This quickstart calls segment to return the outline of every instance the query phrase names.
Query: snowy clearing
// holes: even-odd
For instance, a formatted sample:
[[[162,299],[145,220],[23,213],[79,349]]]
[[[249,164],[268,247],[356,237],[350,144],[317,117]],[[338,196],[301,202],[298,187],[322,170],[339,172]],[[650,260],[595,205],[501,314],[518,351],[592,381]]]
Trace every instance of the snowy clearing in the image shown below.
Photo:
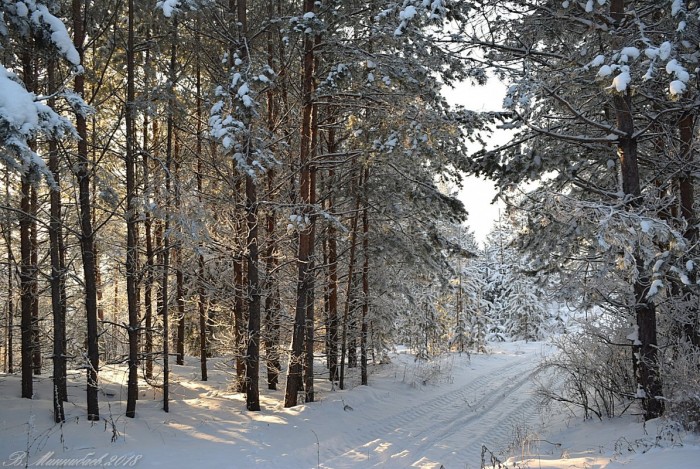
[[[685,434],[664,421],[648,423],[645,428],[634,415],[611,422],[583,422],[568,411],[540,406],[535,391],[538,385],[537,363],[549,347],[541,343],[494,344],[487,355],[448,354],[428,363],[415,362],[407,352],[392,355],[392,364],[373,367],[370,387],[358,386],[346,391],[333,390],[321,376],[317,381],[317,402],[286,410],[281,407],[282,390],[263,392],[263,412],[246,412],[243,395],[229,392],[230,364],[223,360],[212,360],[209,382],[198,382],[198,359],[191,358],[187,366],[174,366],[171,413],[162,413],[159,392],[143,387],[134,420],[123,417],[126,375],[121,368],[106,368],[102,374],[101,423],[92,424],[85,419],[82,377],[76,373],[69,389],[71,403],[66,406],[67,422],[62,426],[52,424],[49,376],[41,376],[35,400],[19,399],[20,385],[18,376],[0,375],[0,458],[5,466],[99,466],[188,468],[206,464],[212,467],[321,468],[410,467],[433,468],[481,468],[482,444],[501,461],[507,461],[507,467],[578,468],[634,468],[693,467],[700,458],[698,436]]]

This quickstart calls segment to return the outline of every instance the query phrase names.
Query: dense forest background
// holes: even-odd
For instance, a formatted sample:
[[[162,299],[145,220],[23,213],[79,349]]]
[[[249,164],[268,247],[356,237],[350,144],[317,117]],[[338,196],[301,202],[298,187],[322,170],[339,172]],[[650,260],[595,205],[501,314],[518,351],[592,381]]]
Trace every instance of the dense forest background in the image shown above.
[[[55,384],[54,416],[62,421],[67,368],[86,370],[88,420],[99,420],[99,363],[123,363],[129,371],[127,417],[135,417],[139,382],[162,388],[167,412],[169,370],[190,354],[201,357],[201,379],[206,381],[208,357],[233,356],[234,389],[245,393],[248,410],[260,410],[260,382],[273,389],[284,382],[286,408],[314,400],[314,377],[322,376],[345,388],[350,367],[360,369],[360,384],[368,384],[368,363],[380,363],[395,343],[407,344],[421,360],[448,350],[483,352],[488,340],[538,340],[555,333],[561,353],[544,364],[563,375],[562,388],[542,391],[550,398],[572,402],[598,417],[615,415],[638,403],[646,419],[669,411],[690,426],[697,425],[700,353],[696,260],[698,231],[695,203],[700,25],[696,1],[391,1],[167,0],[1,1],[0,140],[2,147],[2,361],[5,372],[22,372],[22,397],[33,397],[33,374],[51,373]],[[483,247],[472,239],[464,206],[455,196],[466,174],[492,179],[508,208]],[[476,86],[497,78],[509,85],[502,112],[477,112],[450,105],[442,95],[446,88]],[[495,148],[486,142],[494,129],[507,129],[510,141]],[[571,309],[580,313],[578,323],[568,320]]]

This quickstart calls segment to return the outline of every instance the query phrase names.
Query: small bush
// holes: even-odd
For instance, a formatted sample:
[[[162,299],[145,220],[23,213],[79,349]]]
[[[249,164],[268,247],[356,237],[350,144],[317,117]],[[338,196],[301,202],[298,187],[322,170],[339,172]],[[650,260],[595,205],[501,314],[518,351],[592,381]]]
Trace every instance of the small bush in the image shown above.
[[[688,342],[681,342],[671,347],[667,348],[662,369],[667,407],[667,416],[678,422],[688,431],[700,432],[700,348]]]
[[[543,360],[542,368],[553,371],[555,385],[541,386],[539,393],[546,399],[562,402],[581,408],[586,419],[592,418],[594,414],[599,419],[621,415],[634,403],[635,383],[632,367],[631,347],[627,346],[626,330],[618,324],[600,320],[583,322],[579,332],[560,337],[554,342],[559,352]]]

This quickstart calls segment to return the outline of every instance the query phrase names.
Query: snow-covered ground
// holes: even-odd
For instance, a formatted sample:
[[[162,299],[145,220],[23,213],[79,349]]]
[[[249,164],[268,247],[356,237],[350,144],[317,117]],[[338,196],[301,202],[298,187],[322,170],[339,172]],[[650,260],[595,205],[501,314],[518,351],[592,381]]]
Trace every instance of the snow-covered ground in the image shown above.
[[[643,424],[634,416],[603,422],[584,422],[564,409],[540,405],[534,389],[545,379],[534,370],[548,347],[540,343],[493,344],[488,355],[446,355],[430,363],[415,362],[407,352],[393,355],[391,364],[373,367],[369,387],[356,386],[346,391],[333,390],[321,376],[317,381],[317,402],[284,410],[280,404],[283,391],[263,391],[261,412],[246,412],[243,397],[228,391],[232,365],[224,360],[212,360],[209,382],[198,382],[198,359],[191,359],[187,366],[173,366],[170,414],[162,412],[159,392],[144,386],[137,408],[137,419],[123,417],[126,375],[123,368],[107,368],[102,374],[101,423],[90,423],[85,418],[83,377],[77,375],[70,388],[66,424],[52,424],[49,377],[41,377],[34,400],[20,399],[20,378],[0,374],[0,463],[4,466],[83,466],[191,468],[199,466],[237,468],[363,468],[368,467],[481,468],[483,447],[487,463],[493,455],[509,467],[557,468],[612,468],[631,467],[638,469],[699,467],[700,442],[697,436],[686,434],[664,421]]]

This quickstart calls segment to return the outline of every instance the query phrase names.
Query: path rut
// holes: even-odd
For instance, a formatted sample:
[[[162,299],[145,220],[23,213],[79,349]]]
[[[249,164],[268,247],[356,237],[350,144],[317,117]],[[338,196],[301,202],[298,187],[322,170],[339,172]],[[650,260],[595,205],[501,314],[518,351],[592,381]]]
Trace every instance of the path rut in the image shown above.
[[[534,392],[537,386],[533,378],[537,373],[531,357],[523,356],[511,356],[503,365],[483,372],[461,386],[449,390],[417,405],[408,402],[406,407],[379,421],[373,421],[369,415],[367,422],[360,427],[346,432],[342,443],[329,441],[321,442],[322,467],[336,469],[355,467],[417,467],[472,468],[479,467],[482,444],[494,451],[505,449],[512,439],[515,430],[523,431],[537,426],[539,411],[538,400]]]

